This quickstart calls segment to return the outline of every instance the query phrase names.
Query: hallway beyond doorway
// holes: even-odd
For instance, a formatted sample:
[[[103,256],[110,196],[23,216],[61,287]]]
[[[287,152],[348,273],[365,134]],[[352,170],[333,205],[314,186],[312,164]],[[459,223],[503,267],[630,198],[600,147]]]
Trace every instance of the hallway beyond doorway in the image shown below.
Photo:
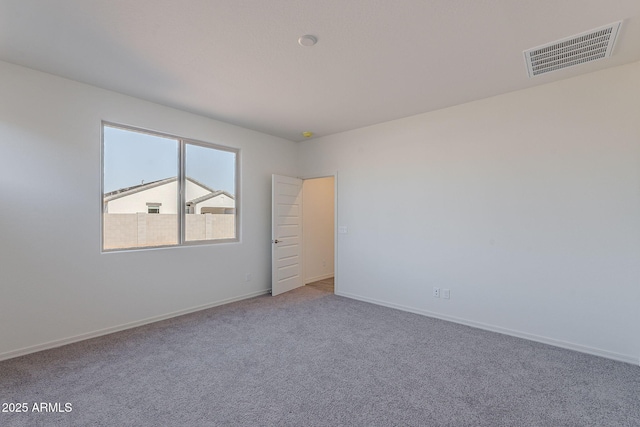
[[[325,291],[325,292],[333,294],[334,292],[334,277],[330,277],[332,278],[329,278],[317,281],[307,284],[307,286],[311,286],[319,290]]]

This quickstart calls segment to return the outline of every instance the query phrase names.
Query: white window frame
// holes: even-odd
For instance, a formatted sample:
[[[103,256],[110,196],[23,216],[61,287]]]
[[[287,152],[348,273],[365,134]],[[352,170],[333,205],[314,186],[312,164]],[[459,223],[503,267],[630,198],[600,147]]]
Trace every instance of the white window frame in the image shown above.
[[[240,199],[240,149],[178,136],[172,134],[106,121],[101,121],[101,186],[100,201],[101,249],[103,253],[114,252],[148,250],[163,248],[174,248],[178,247],[240,242],[241,218]],[[147,246],[105,249],[104,244],[104,190],[104,127],[111,127],[133,132],[137,132],[159,137],[178,140],[178,189],[177,193],[178,219],[178,242],[174,244],[155,246]],[[186,241],[186,189],[186,145],[194,145],[234,153],[235,157],[235,170],[234,185],[235,189],[234,200],[235,209],[234,238],[199,240]],[[160,203],[154,203],[154,207],[160,207]]]
[[[160,214],[160,208],[162,204],[163,203],[159,203],[149,202],[145,204],[147,205],[147,213]],[[150,212],[151,209],[157,209],[157,212]]]

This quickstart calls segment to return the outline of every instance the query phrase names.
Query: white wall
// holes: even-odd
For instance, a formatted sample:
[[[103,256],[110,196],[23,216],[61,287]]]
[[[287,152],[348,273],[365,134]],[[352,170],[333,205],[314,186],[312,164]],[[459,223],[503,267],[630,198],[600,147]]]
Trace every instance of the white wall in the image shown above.
[[[28,69],[0,62],[0,359],[170,314],[264,292],[270,288],[270,219],[271,173],[296,175],[296,145],[291,142]],[[100,144],[101,120],[144,128],[241,149],[240,206],[242,241],[237,243],[102,254],[100,246],[101,177]],[[252,281],[245,282],[246,273],[252,273]]]
[[[638,363],[640,352],[640,125],[640,62],[448,109],[309,141],[297,147],[291,142],[31,70],[0,61],[0,359],[157,318],[266,291],[270,285],[270,174],[294,175],[301,169],[309,176],[329,170],[339,171],[338,225],[348,225],[349,233],[338,237],[340,290],[342,294]],[[100,249],[100,120],[131,125],[241,149],[240,211],[242,228],[241,243],[101,254]],[[431,298],[431,287],[451,288],[451,300]],[[390,194],[388,203],[371,203]]]
[[[338,226],[348,226],[348,234],[338,234],[338,271],[340,294],[535,339],[638,364],[640,340],[640,63],[636,63],[442,110],[305,142],[300,145],[300,167],[308,173],[338,170]],[[432,298],[433,286],[451,289],[451,300]]]
[[[303,257],[304,261],[304,284],[332,277],[334,273],[334,243],[335,239],[334,218],[334,177],[325,177],[323,178],[308,179],[303,181],[303,218],[304,252]]]

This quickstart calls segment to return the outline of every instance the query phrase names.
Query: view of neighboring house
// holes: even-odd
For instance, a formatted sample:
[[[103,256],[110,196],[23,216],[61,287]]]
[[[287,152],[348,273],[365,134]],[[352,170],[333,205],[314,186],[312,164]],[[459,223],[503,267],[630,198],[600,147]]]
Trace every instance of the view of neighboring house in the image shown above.
[[[179,243],[178,238],[179,223],[178,218],[178,179],[173,177],[112,191],[104,194],[103,201],[103,249],[108,250],[140,247],[174,245]],[[223,239],[233,239],[236,235],[235,208],[235,196],[225,191],[212,189],[194,179],[187,177],[185,181],[186,198],[185,207],[185,241],[197,241]]]
[[[103,212],[112,214],[121,213],[178,214],[178,184],[177,177],[173,177],[112,191],[104,194],[103,203]],[[225,191],[212,189],[194,179],[186,177],[186,214],[231,214],[235,213],[235,199],[233,195]]]

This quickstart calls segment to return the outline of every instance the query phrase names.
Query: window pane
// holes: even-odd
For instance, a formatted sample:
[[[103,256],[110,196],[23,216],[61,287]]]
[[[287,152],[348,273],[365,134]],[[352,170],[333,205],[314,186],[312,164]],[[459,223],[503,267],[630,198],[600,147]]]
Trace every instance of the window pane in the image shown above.
[[[178,140],[104,125],[103,145],[103,246],[104,250],[155,246],[174,245],[178,243],[179,228],[178,215]]]
[[[186,196],[185,201],[185,241],[192,241],[222,239],[234,239],[236,235],[236,193],[235,189],[236,159],[236,153],[215,148],[191,144],[186,144],[185,175]]]

